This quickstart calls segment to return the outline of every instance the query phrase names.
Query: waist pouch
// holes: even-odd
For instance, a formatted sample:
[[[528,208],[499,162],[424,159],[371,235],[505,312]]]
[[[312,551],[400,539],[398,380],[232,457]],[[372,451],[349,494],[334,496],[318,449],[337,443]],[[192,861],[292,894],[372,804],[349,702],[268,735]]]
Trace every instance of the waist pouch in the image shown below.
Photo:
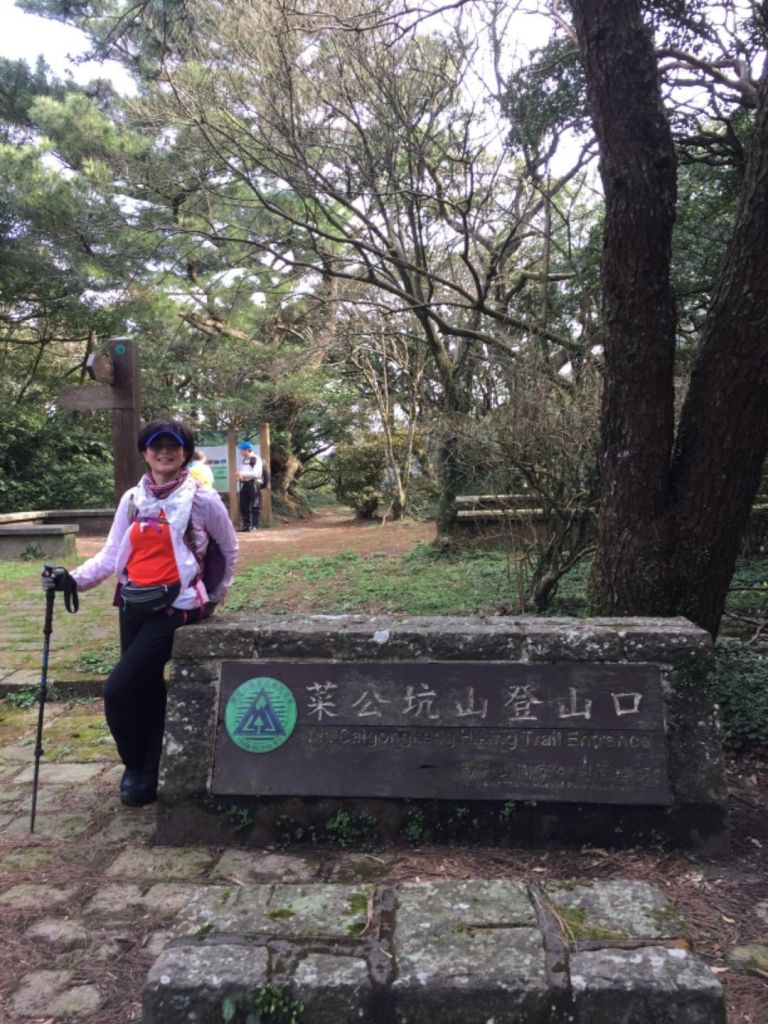
[[[120,595],[123,606],[144,615],[148,616],[169,608],[178,596],[181,588],[180,582],[170,584],[148,585],[138,585],[129,581],[122,586]]]

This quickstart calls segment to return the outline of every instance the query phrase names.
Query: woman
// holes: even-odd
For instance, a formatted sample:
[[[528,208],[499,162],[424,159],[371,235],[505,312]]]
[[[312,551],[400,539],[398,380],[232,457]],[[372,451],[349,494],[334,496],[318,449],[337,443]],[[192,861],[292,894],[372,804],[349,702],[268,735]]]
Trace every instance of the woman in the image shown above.
[[[156,800],[160,756],[165,723],[166,693],[163,670],[171,655],[174,631],[182,625],[194,623],[210,615],[231,584],[239,544],[225,507],[217,492],[200,487],[187,470],[195,451],[194,435],[179,419],[157,419],[145,425],[138,435],[138,450],[149,468],[143,479],[122,496],[104,547],[71,573],[60,567],[45,569],[42,575],[43,590],[89,590],[114,573],[119,581],[115,602],[119,607],[121,658],[106,682],[104,692],[105,715],[125,768],[120,787],[121,801],[128,806],[143,806]],[[223,557],[222,579],[209,594],[202,580],[203,558],[211,539],[217,543]]]

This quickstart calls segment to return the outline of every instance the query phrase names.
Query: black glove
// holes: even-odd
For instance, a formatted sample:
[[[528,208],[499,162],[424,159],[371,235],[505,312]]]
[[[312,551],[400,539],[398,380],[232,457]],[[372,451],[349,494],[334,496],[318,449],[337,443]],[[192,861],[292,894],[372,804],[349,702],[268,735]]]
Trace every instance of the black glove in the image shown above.
[[[41,574],[41,586],[46,595],[50,592],[61,591],[64,595],[65,606],[68,612],[77,612],[79,608],[79,598],[77,592],[77,583],[65,568],[60,566],[54,566],[46,564]]]

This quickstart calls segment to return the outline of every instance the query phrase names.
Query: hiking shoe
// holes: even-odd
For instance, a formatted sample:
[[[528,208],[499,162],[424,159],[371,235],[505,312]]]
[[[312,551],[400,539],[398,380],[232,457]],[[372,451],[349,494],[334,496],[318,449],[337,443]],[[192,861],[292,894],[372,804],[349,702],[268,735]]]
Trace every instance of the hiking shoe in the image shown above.
[[[155,802],[157,798],[157,772],[142,772],[138,770],[126,769],[121,780],[120,791],[121,802],[125,805],[134,807],[143,806]]]

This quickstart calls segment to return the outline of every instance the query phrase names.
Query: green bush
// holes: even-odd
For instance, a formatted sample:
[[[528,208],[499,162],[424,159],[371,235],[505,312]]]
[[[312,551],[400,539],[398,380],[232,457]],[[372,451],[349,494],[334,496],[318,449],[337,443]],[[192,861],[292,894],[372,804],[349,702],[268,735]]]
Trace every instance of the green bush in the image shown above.
[[[713,696],[719,705],[726,750],[735,753],[762,750],[768,750],[768,652],[744,641],[731,638],[720,638],[716,644],[716,670]]]
[[[378,507],[384,500],[384,480],[386,467],[384,451],[380,437],[373,435],[358,437],[353,443],[339,445],[333,457],[334,490],[338,500],[352,507],[360,518],[372,518]]]
[[[397,506],[400,498],[396,484],[387,466],[384,436],[377,432],[360,432],[350,442],[338,445],[332,457],[327,460],[336,497],[341,502],[352,507],[360,518],[373,519],[377,514],[412,515],[420,518],[429,513],[435,499],[435,485],[426,454],[417,438],[409,457],[408,437],[404,430],[396,430],[393,435],[394,457],[402,475],[405,507],[401,509]]]
[[[768,561],[764,558],[750,558],[740,560],[737,564],[726,603],[726,611],[736,618],[724,619],[722,629],[730,634],[745,635],[754,633],[754,625],[750,622],[741,622],[737,616],[743,616],[748,619],[765,618],[768,614]]]
[[[74,421],[70,415],[49,416],[43,411],[34,412],[0,408],[0,512],[66,508],[91,508],[110,507],[114,502],[114,487],[111,445],[103,418],[89,416],[87,422]]]

